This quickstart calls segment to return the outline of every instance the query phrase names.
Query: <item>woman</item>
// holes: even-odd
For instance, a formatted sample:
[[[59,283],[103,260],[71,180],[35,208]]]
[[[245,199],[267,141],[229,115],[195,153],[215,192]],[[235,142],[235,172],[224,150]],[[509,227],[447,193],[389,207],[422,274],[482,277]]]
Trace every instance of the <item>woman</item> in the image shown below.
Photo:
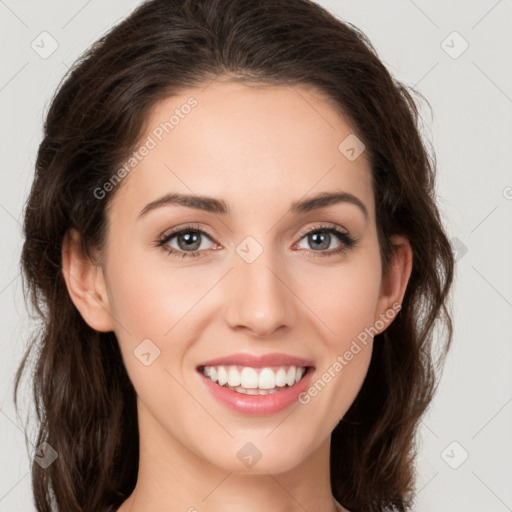
[[[78,61],[52,100],[36,164],[36,174],[25,212],[25,241],[22,257],[26,285],[44,323],[33,344],[40,349],[33,383],[40,425],[37,443],[57,454],[49,465],[33,464],[32,479],[37,511],[263,510],[360,511],[408,510],[413,505],[415,432],[435,390],[433,328],[439,323],[447,328],[435,349],[444,356],[452,338],[447,302],[453,271],[453,257],[434,199],[434,161],[419,133],[417,105],[405,87],[390,76],[363,33],[308,0],[149,0],[102,38]],[[29,354],[18,369],[16,389]]]

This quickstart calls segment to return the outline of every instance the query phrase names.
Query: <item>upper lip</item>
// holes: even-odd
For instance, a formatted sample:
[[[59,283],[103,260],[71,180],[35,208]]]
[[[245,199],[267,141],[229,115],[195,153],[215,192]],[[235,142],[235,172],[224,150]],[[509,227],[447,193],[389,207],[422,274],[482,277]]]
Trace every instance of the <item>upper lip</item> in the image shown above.
[[[249,367],[260,368],[274,366],[286,366],[307,367],[314,366],[312,361],[305,359],[281,353],[272,353],[261,355],[256,355],[245,353],[237,353],[206,361],[200,364],[198,368],[206,366],[237,365]]]

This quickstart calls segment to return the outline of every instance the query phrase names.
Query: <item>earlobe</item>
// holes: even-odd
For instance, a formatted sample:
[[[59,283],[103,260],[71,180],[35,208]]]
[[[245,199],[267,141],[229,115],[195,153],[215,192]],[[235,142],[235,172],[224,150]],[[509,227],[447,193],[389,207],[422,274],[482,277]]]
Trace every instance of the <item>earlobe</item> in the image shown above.
[[[382,279],[381,292],[378,308],[376,314],[376,318],[382,318],[383,313],[388,318],[394,319],[400,309],[410,276],[412,269],[413,254],[408,238],[397,235],[390,238],[393,247],[393,251],[388,270]]]
[[[110,311],[110,304],[102,268],[98,263],[94,262],[83,254],[80,245],[80,234],[75,230],[70,230],[64,237],[62,248],[62,271],[66,286],[71,299],[79,311],[85,322],[92,328],[101,332],[107,332],[112,331],[114,327]]]

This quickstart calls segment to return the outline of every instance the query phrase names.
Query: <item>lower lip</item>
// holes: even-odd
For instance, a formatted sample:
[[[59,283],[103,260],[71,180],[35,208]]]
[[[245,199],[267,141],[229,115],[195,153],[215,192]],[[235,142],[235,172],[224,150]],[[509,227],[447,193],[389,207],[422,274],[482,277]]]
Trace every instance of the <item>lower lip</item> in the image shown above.
[[[286,388],[281,391],[266,395],[251,395],[240,393],[219,385],[211,380],[200,372],[199,373],[207,388],[216,399],[222,404],[232,410],[245,415],[264,416],[277,413],[286,409],[298,401],[298,396],[308,388],[314,368],[309,368],[308,371],[300,381],[294,385]]]

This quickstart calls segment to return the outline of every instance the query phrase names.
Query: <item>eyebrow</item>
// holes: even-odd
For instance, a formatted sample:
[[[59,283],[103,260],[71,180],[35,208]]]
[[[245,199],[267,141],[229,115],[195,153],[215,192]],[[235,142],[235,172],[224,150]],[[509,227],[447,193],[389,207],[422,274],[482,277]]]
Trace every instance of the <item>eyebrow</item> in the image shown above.
[[[187,207],[217,214],[229,215],[230,211],[229,205],[223,200],[207,196],[193,195],[189,195],[178,193],[170,193],[146,205],[140,212],[139,217],[142,217],[152,210],[163,206],[174,205],[179,205]],[[364,204],[359,198],[352,194],[340,190],[339,192],[321,193],[313,197],[296,201],[291,205],[290,212],[294,214],[303,214],[318,209],[341,203],[348,203],[357,206],[362,212],[367,220],[368,218],[368,211]]]

